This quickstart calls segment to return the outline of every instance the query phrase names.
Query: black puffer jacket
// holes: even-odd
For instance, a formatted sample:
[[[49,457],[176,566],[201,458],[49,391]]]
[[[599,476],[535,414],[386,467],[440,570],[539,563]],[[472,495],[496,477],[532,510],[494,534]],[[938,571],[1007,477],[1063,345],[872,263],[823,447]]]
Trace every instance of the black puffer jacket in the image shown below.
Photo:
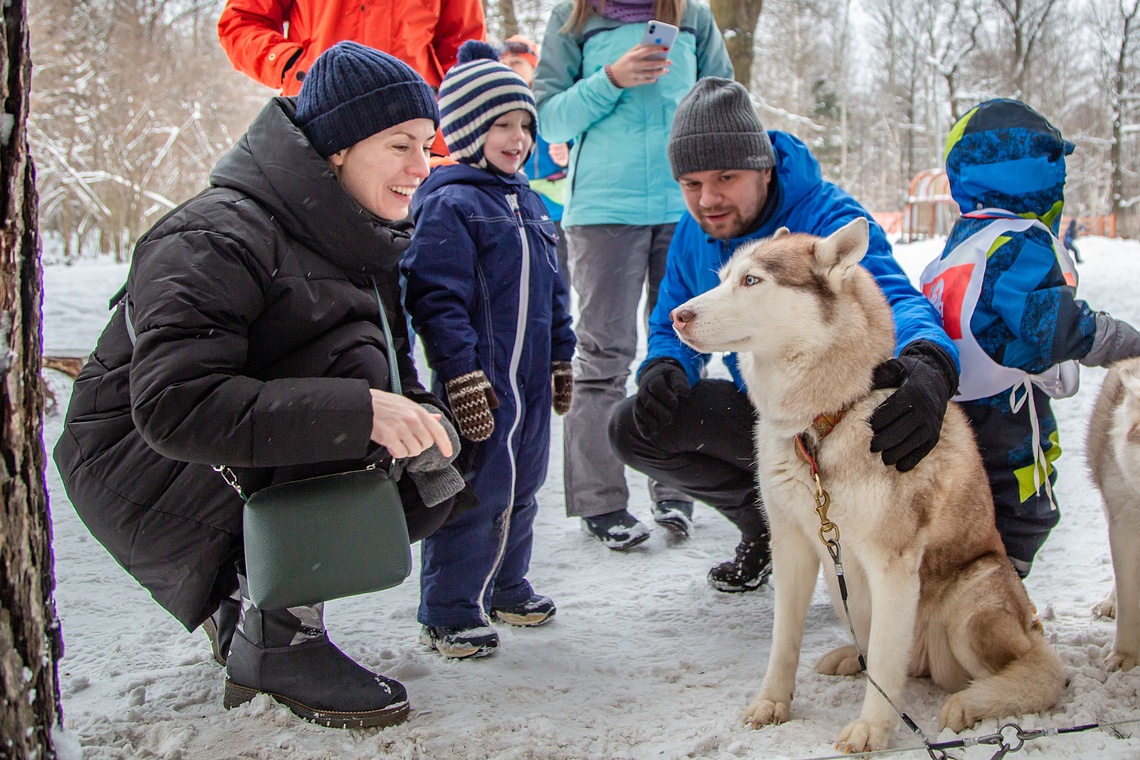
[[[391,388],[374,281],[386,308],[396,347],[405,395],[443,407],[419,385],[409,350],[406,321],[400,307],[397,262],[409,242],[409,226],[380,221],[351,199],[293,121],[293,99],[277,97],[267,105],[241,140],[214,168],[210,188],[170,213],[138,241],[127,284],[131,320],[137,337],[132,347],[121,303],[77,380],[62,437],[53,452],[70,499],[91,532],[156,599],[190,629],[198,626],[236,585],[233,563],[241,554],[241,500],[208,465],[225,464],[236,468],[247,493],[273,482],[355,468],[386,453],[370,442],[372,411],[369,388]]]

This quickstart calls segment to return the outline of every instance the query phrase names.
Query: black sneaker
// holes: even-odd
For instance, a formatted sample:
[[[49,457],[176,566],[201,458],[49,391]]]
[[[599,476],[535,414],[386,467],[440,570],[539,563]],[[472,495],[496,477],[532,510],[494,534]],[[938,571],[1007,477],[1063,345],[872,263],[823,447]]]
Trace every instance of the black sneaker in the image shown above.
[[[426,645],[435,649],[445,657],[459,659],[484,657],[492,654],[497,650],[499,643],[498,633],[490,626],[477,626],[465,628],[453,627],[423,626],[420,640]]]
[[[767,581],[771,573],[771,557],[768,537],[755,540],[742,540],[736,548],[735,559],[713,567],[708,574],[708,583],[716,590],[730,593],[756,590]]]
[[[666,528],[681,538],[688,538],[691,532],[693,524],[692,520],[693,502],[674,500],[663,500],[654,504],[652,508],[652,515],[656,523]]]
[[[530,598],[519,603],[502,607],[492,608],[490,614],[492,618],[513,626],[532,627],[541,625],[549,621],[556,612],[556,606],[551,598],[536,594],[532,594]]]
[[[585,533],[595,538],[608,548],[618,551],[629,549],[647,540],[650,534],[649,529],[624,508],[610,513],[582,518],[582,528]]]

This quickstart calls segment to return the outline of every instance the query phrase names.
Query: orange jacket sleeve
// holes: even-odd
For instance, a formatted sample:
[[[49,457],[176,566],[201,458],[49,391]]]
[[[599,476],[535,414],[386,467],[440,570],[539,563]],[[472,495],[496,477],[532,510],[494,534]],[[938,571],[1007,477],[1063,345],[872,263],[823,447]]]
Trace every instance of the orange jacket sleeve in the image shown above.
[[[282,88],[285,66],[303,48],[297,42],[286,40],[283,33],[284,25],[291,4],[290,0],[228,0],[218,21],[218,33],[221,44],[235,68],[266,86],[275,89]]]
[[[468,39],[486,40],[486,24],[481,0],[443,0],[443,4],[433,40],[433,45],[437,58],[444,74],[456,63],[458,48]]]

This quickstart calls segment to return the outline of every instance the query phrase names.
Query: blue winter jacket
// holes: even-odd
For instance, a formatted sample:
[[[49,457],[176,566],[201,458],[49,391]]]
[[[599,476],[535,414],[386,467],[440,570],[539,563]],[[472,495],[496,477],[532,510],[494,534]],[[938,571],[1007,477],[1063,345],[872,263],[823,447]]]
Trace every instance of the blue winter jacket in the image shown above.
[[[416,332],[422,337],[426,355],[441,384],[480,368],[499,394],[512,391],[511,364],[517,361],[515,379],[550,393],[551,361],[570,361],[575,346],[564,281],[558,268],[555,231],[542,202],[521,173],[509,177],[461,164],[437,166],[414,195],[412,210],[417,226],[412,243],[401,260],[401,272],[406,280],[405,304]]]
[[[929,340],[944,348],[957,364],[959,354],[942,327],[940,317],[928,300],[914,288],[894,257],[883,230],[854,198],[832,183],[823,181],[820,166],[807,147],[792,135],[778,131],[768,131],[777,156],[776,181],[760,228],[745,236],[729,240],[717,240],[707,235],[687,212],[676,227],[668,255],[667,269],[650,319],[647,361],[661,357],[674,357],[684,368],[691,386],[699,380],[711,355],[697,352],[680,341],[672,327],[670,312],[684,302],[719,285],[718,270],[741,244],[770,236],[781,226],[793,232],[827,236],[859,216],[869,220],[869,248],[861,263],[875,278],[893,309],[898,350],[916,340]],[[735,354],[726,354],[723,359],[737,387],[744,389]]]
[[[689,0],[679,25],[680,32],[668,56],[672,63],[668,74],[655,83],[622,89],[611,83],[603,68],[640,43],[646,23],[624,23],[592,13],[580,35],[560,33],[574,5],[568,1],[555,6],[547,26],[534,84],[540,134],[551,142],[574,142],[570,159],[570,195],[562,222],[563,226],[607,224],[652,225],[675,223],[685,210],[679,186],[672,178],[666,148],[677,104],[699,78],[711,76],[732,78],[734,72],[721,35],[709,6],[695,0]]]

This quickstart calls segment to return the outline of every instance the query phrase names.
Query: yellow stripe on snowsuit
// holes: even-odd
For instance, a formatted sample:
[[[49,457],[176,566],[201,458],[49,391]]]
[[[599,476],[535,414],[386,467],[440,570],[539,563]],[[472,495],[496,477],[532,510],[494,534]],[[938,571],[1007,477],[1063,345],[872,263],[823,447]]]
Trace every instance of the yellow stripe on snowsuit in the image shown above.
[[[952,149],[962,137],[967,126],[970,120],[979,108],[975,107],[956,123],[949,133],[943,159],[945,164]]]
[[[1038,490],[1034,482],[1034,469],[1037,468],[1039,472],[1039,481],[1043,486],[1054,470],[1053,463],[1061,454],[1058,432],[1055,431],[1049,435],[1050,446],[1044,453],[1045,462],[1039,465],[1035,463],[1013,470],[1019,485],[1019,502],[1024,503],[1037,494]]]

